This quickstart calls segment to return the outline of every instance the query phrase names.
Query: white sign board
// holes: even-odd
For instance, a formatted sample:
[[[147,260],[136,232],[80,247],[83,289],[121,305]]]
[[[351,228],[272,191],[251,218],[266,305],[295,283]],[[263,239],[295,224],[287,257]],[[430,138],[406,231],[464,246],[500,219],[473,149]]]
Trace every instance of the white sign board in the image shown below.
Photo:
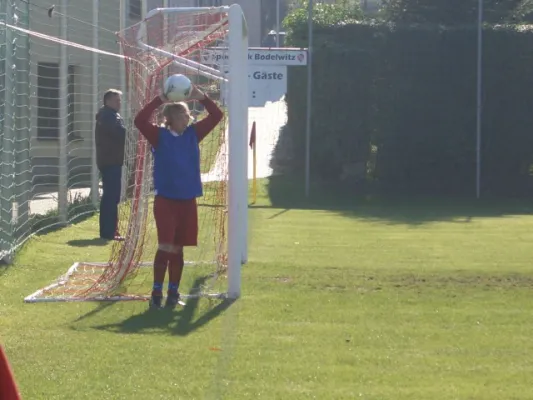
[[[267,102],[274,102],[279,100],[286,94],[287,88],[287,67],[294,66],[303,66],[307,65],[307,50],[286,48],[281,49],[259,48],[250,48],[248,52],[248,76],[249,80],[248,87],[248,98],[250,107],[258,107],[263,106]],[[227,65],[228,54],[226,49],[219,48],[202,51],[202,63],[216,66],[222,63]]]
[[[249,65],[249,85],[248,103],[250,107],[258,107],[262,106],[269,101],[277,101],[285,95],[287,90],[287,66],[263,66]]]
[[[248,53],[248,61],[250,65],[281,66],[303,66],[307,65],[307,50],[303,49],[285,48],[281,49],[259,48],[249,48]],[[220,48],[215,48],[202,51],[202,63],[209,65],[218,65],[223,61],[228,59],[228,53],[226,49]]]

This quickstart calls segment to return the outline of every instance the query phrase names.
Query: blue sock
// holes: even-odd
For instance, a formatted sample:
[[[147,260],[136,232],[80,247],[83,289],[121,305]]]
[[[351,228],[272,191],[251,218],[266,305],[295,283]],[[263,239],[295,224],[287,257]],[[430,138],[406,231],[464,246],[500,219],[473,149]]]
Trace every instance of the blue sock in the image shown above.
[[[163,288],[163,284],[161,283],[154,283],[153,286],[153,291],[156,292],[161,292]]]
[[[171,292],[177,292],[178,290],[178,285],[177,285],[173,283],[169,283],[168,286],[168,290]]]

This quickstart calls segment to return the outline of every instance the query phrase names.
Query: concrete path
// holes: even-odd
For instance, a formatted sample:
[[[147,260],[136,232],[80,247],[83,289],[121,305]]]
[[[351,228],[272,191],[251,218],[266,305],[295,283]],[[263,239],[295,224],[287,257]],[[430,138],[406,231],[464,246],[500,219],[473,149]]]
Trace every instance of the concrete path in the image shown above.
[[[286,124],[287,118],[287,114],[286,105],[284,99],[277,102],[268,103],[263,107],[253,107],[249,108],[248,126],[248,142],[254,121],[256,124],[256,136],[257,178],[264,178],[271,175],[270,161],[275,147],[278,140],[281,128]],[[217,181],[223,174],[227,164],[227,150],[222,148],[218,155],[213,168],[209,173],[202,174],[202,182]],[[253,179],[253,151],[248,146],[248,178]],[[226,144],[228,133],[226,130]]]

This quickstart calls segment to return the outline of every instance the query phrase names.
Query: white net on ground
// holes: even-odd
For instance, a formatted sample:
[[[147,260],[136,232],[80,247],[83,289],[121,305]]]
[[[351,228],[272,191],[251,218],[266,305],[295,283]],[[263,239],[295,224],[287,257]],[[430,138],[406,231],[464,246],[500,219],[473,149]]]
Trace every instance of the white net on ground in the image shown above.
[[[126,87],[124,103],[128,105],[126,158],[124,168],[124,200],[120,207],[119,231],[127,240],[114,243],[108,263],[77,263],[58,281],[28,297],[26,301],[58,301],[132,299],[146,298],[150,291],[152,281],[151,268],[140,268],[144,266],[151,266],[157,246],[157,239],[152,211],[153,197],[151,148],[145,139],[137,132],[132,123],[134,115],[154,97],[160,93],[164,80],[173,73],[187,74],[191,81],[218,103],[227,116],[227,82],[224,78],[228,68],[228,38],[229,32],[227,8],[168,13],[163,10],[152,13],[143,21],[120,32],[119,37],[125,59]],[[194,289],[196,294],[217,296],[225,291],[223,282],[218,278],[225,275],[227,256],[227,228],[228,146],[227,117],[200,144],[202,180],[204,184],[204,196],[198,200],[199,210],[199,235],[197,248],[185,248],[186,266],[194,266],[185,270],[181,291],[187,293]],[[204,111],[198,102],[190,105],[196,119],[202,118]],[[216,65],[207,65],[202,61],[215,52],[218,58]],[[161,115],[156,114],[153,123],[162,123]]]

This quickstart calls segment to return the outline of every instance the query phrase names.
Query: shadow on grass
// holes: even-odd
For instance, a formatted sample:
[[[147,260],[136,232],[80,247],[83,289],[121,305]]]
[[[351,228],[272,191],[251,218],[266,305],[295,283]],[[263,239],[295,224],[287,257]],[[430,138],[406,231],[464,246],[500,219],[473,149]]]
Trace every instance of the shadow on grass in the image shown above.
[[[129,334],[142,333],[144,334],[155,329],[159,331],[163,329],[172,335],[185,336],[205,325],[217,317],[226,310],[233,304],[234,300],[224,300],[208,310],[203,315],[196,316],[200,299],[198,298],[193,298],[188,300],[183,308],[179,306],[173,310],[164,309],[158,310],[152,310],[148,309],[144,312],[140,314],[134,315],[122,321],[117,323],[95,326],[94,329],[112,332]],[[194,294],[198,292],[208,277],[203,277],[196,280],[191,290],[190,294]],[[104,304],[78,320],[91,316],[106,308]]]
[[[11,265],[2,261],[0,261],[0,277],[4,275],[6,273],[10,266]]]
[[[101,312],[115,305],[117,303],[113,302],[101,302],[103,303],[99,303],[97,307],[89,312],[81,316],[74,321],[74,323],[79,322],[88,318],[92,317]]]
[[[70,246],[78,247],[99,246],[103,246],[108,245],[109,241],[99,238],[94,238],[92,239],[87,239],[71,240],[66,243]]]
[[[279,213],[270,218],[274,218],[291,209],[323,210],[334,212],[347,217],[360,218],[392,224],[409,224],[416,225],[439,221],[452,221],[460,223],[469,223],[473,218],[488,217],[499,217],[515,215],[530,215],[533,210],[533,202],[527,199],[493,199],[481,200],[458,198],[441,198],[419,197],[413,198],[397,196],[388,197],[358,193],[353,190],[325,184],[311,186],[309,199],[305,197],[303,180],[284,176],[273,176],[268,179],[267,188],[267,193],[273,208],[284,209]],[[253,205],[249,208],[265,208],[265,206]]]
[[[62,230],[79,223],[86,221],[96,214],[96,210],[92,206],[78,212],[79,213],[72,216],[69,214],[68,220],[67,224],[62,223],[55,211],[47,214],[34,216],[32,220],[32,232],[38,236],[44,236],[49,233]]]

